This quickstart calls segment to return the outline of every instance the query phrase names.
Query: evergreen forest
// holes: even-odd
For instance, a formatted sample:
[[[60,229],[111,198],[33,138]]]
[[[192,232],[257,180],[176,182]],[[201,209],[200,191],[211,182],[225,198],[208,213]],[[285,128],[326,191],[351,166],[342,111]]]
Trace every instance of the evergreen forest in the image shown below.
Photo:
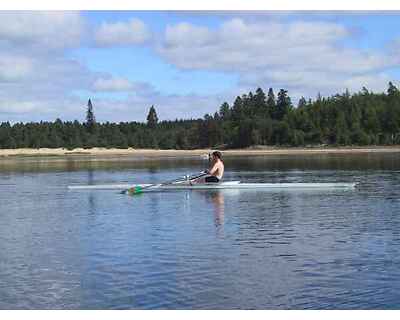
[[[400,91],[390,82],[385,93],[373,93],[364,87],[361,91],[353,94],[346,92],[328,97],[318,96],[315,100],[301,98],[295,107],[287,91],[282,89],[275,94],[271,87],[266,93],[261,89],[238,96],[232,104],[224,102],[214,114],[206,114],[203,119],[159,120],[154,105],[149,108],[146,122],[122,122],[118,123],[104,122],[97,122],[95,118],[95,109],[90,99],[86,107],[86,121],[82,123],[77,121],[64,121],[57,119],[53,122],[10,123],[5,119],[0,119],[0,148],[66,148],[71,149],[79,147],[132,148],[183,149],[208,148],[244,148],[254,146],[342,146],[389,145],[400,144]]]

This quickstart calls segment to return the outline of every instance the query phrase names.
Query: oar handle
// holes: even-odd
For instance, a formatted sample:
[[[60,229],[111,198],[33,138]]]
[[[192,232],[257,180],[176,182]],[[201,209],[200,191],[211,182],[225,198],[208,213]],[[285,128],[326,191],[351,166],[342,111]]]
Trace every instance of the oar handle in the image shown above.
[[[190,176],[188,180],[191,181],[191,180],[195,180],[202,177],[206,175],[208,175],[208,173],[206,172],[202,172],[198,174],[193,176]]]

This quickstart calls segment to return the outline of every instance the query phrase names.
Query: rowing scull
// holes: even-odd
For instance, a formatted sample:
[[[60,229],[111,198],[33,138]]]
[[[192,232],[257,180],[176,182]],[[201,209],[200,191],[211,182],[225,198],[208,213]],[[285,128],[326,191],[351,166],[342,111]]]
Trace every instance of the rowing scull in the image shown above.
[[[184,183],[177,183],[160,185],[144,184],[139,184],[135,185],[129,184],[92,185],[82,185],[68,186],[68,189],[73,190],[89,190],[93,189],[98,190],[119,190],[121,191],[130,189],[136,187],[141,187],[143,192],[170,190],[208,190],[231,189],[255,189],[259,190],[261,189],[265,190],[276,189],[288,190],[297,189],[311,189],[315,190],[324,189],[350,189],[355,188],[356,183],[347,183],[343,182],[329,183],[244,183],[240,181],[225,181],[227,182],[215,183],[196,183],[192,184]]]

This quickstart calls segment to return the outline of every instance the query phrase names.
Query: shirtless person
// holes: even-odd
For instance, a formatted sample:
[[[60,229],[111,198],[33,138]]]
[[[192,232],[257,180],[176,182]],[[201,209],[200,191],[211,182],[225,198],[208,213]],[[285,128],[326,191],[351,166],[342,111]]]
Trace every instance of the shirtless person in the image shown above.
[[[202,181],[200,182],[211,183],[218,183],[222,179],[224,172],[224,164],[221,158],[222,158],[222,154],[218,151],[214,151],[212,154],[212,159],[209,170],[206,170],[206,173],[208,173],[208,176]]]

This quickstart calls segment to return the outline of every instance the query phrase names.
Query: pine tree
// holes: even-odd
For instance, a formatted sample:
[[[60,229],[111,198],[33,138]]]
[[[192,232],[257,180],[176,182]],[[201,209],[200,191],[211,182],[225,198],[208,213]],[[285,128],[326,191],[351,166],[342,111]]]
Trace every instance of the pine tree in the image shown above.
[[[277,102],[276,104],[275,119],[280,120],[282,120],[287,113],[288,115],[288,113],[291,108],[292,107],[290,98],[287,94],[287,90],[281,89],[278,94]]]
[[[276,102],[274,93],[272,88],[269,88],[267,96],[266,107],[267,107],[267,111],[271,117],[275,114]]]
[[[5,122],[0,125],[0,148],[11,148],[10,144],[11,136],[11,127],[9,122]]]
[[[258,88],[254,97],[256,112],[257,116],[265,117],[265,116],[269,117],[270,116],[267,109],[266,98],[266,96],[264,92],[261,88]]]
[[[400,126],[400,92],[395,85],[394,87],[393,82],[389,82],[389,87],[387,93],[388,94],[386,111],[385,116],[385,121],[384,127],[385,131],[389,133],[390,137],[391,143],[394,143],[396,138],[399,134]]]
[[[306,100],[303,96],[299,99],[298,106],[299,109],[304,107],[307,105],[307,101]]]
[[[389,82],[389,86],[387,92],[388,96],[391,97],[396,95],[400,92],[399,91],[396,86],[394,86],[392,82]]]
[[[86,122],[86,127],[87,127],[89,132],[93,132],[96,124],[93,107],[91,100],[90,98],[88,101],[87,107]]]
[[[155,109],[153,105],[152,105],[149,111],[147,118],[147,126],[152,129],[156,128],[158,121],[158,117]]]
[[[246,97],[244,97],[242,98],[238,96],[237,97],[234,102],[231,113],[232,115],[233,120],[237,122],[241,121],[245,117],[244,106],[245,101],[242,99]]]
[[[220,107],[219,113],[221,120],[229,120],[231,115],[231,111],[228,103],[226,102],[224,102]]]
[[[367,96],[369,95],[369,93],[368,89],[364,86],[363,85],[361,92],[362,95]]]

